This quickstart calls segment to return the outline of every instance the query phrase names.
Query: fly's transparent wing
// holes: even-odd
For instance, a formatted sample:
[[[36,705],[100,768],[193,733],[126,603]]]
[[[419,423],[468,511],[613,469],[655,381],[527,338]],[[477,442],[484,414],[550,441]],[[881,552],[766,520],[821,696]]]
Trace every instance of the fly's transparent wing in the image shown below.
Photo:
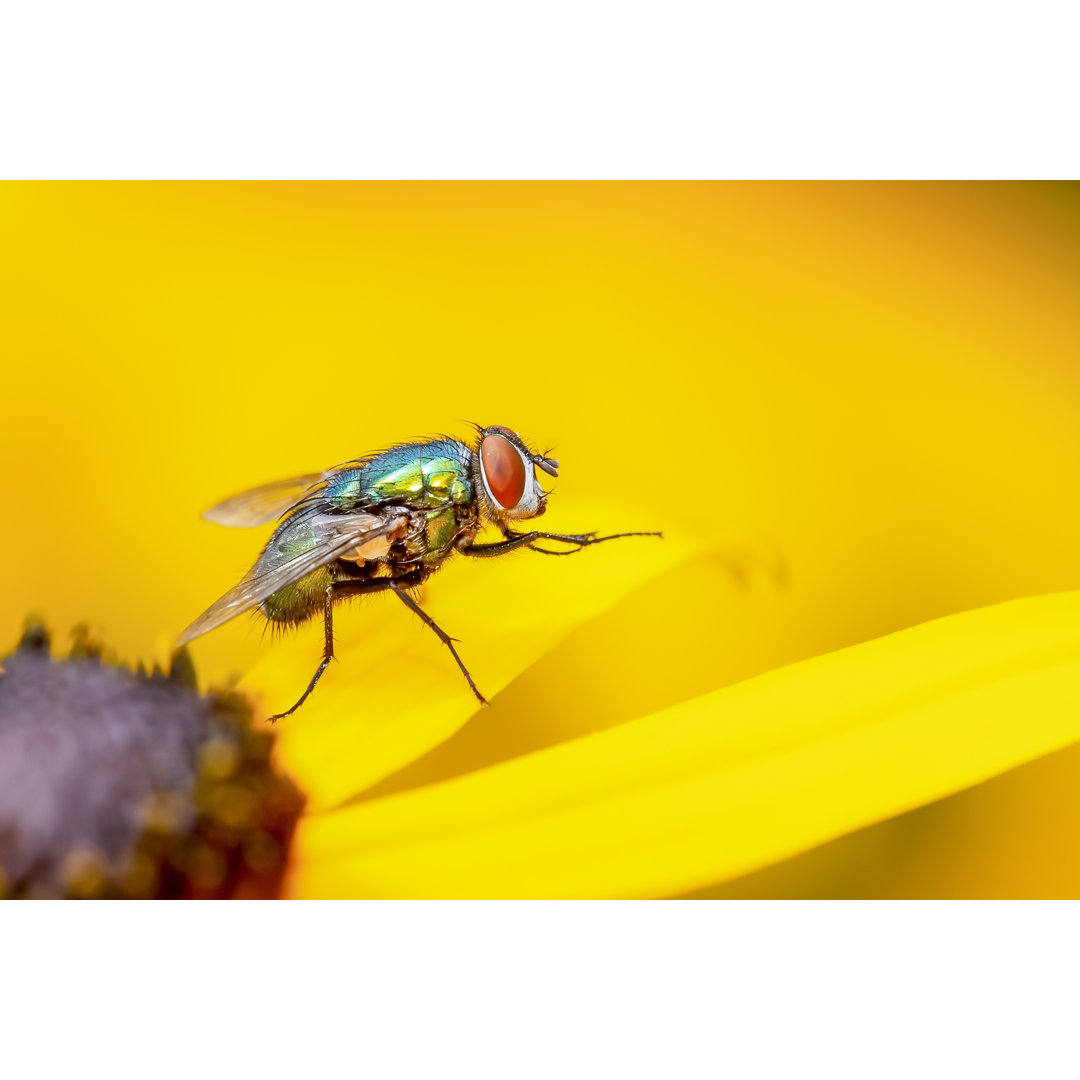
[[[369,557],[376,558],[387,550],[392,542],[403,537],[408,529],[408,511],[392,508],[384,513],[329,514],[324,512],[300,513],[278,530],[247,575],[208,609],[182,633],[177,644],[182,645],[220,626],[236,616],[257,606],[276,592],[322,566],[359,550]]]
[[[207,510],[202,515],[203,519],[221,525],[242,528],[259,526],[276,520],[323,480],[323,473],[313,473],[270,483],[235,495]]]

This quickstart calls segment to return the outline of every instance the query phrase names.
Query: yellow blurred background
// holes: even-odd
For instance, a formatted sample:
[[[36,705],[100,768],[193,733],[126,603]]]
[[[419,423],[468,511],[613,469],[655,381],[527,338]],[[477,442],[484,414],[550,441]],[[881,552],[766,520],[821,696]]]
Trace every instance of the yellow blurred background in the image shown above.
[[[661,528],[701,540],[705,554],[630,594],[530,668],[456,736],[361,797],[416,787],[627,720],[730,682],[935,617],[1015,597],[1078,587],[1080,444],[1080,193],[1070,185],[940,184],[403,183],[399,184],[6,184],[0,187],[0,309],[6,509],[1,537],[0,643],[6,652],[31,610],[60,630],[88,619],[125,658],[151,660],[251,563],[257,540],[199,522],[201,509],[240,488],[336,463],[394,441],[441,431],[466,435],[462,419],[510,425],[563,461],[559,484],[580,503],[618,504],[625,528]],[[1073,896],[1080,893],[1080,755],[1071,748],[956,796],[694,896]],[[232,679],[274,645],[240,624],[195,649],[203,680]],[[544,526],[592,527],[558,519],[558,491]],[[484,604],[528,602],[485,595]]]

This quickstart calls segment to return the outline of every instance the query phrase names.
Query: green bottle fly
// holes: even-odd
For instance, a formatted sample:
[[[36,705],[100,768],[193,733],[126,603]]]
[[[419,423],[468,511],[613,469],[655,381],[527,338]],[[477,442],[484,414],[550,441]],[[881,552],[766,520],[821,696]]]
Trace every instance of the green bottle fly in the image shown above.
[[[556,477],[559,462],[531,450],[517,434],[502,426],[480,427],[476,446],[448,437],[402,444],[325,471],[273,483],[230,498],[204,513],[205,519],[232,527],[252,527],[281,519],[250,572],[185,630],[178,641],[181,645],[256,607],[274,624],[297,625],[322,612],[326,637],[322,661],[300,699],[272,721],[294,713],[310,694],[333,657],[333,604],[343,598],[379,591],[391,590],[436,633],[452,654],[477,699],[486,704],[450,639],[409,594],[455,552],[474,557],[495,557],[522,547],[548,554],[566,554],[609,539],[660,533],[626,533],[609,536],[512,531],[511,522],[544,514],[547,496],[537,480],[535,469]],[[476,543],[477,534],[487,524],[497,527],[505,539],[491,543]],[[570,546],[560,551],[539,546],[538,541],[560,542]]]

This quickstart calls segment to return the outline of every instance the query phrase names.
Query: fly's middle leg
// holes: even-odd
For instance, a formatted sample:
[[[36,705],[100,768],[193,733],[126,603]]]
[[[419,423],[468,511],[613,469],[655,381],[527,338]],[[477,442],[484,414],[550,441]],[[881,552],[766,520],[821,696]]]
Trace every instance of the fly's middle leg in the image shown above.
[[[453,643],[455,639],[446,634],[430,616],[401,588],[397,582],[391,581],[388,586],[408,608],[421,618],[424,623],[433,630],[440,640],[449,650],[475,696],[482,705],[488,705],[487,701],[475,685],[471,675],[458,654]],[[403,577],[400,581],[405,582]]]

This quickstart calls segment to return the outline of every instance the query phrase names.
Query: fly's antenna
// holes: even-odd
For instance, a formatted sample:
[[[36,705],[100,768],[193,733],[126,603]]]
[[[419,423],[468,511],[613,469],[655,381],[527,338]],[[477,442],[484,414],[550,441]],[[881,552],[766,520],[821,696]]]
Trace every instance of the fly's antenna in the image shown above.
[[[560,462],[556,459],[550,457],[553,448],[549,448],[542,453],[530,455],[532,463],[549,475],[557,478]]]
[[[552,477],[558,477],[559,461],[540,454],[536,454],[531,457],[532,463]]]

